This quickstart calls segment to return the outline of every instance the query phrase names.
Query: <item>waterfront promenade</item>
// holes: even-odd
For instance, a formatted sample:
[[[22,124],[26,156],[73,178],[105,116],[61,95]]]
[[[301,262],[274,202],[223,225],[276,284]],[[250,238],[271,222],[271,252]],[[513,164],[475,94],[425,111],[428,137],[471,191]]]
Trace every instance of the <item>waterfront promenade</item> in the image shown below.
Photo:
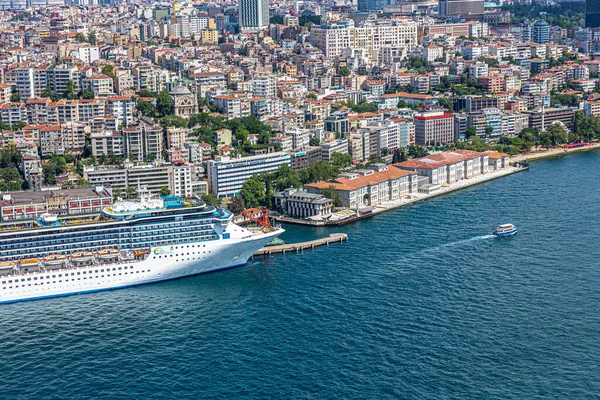
[[[595,143],[588,146],[575,148],[565,149],[563,148],[546,150],[546,151],[528,153],[511,157],[511,161],[519,163],[519,162],[530,161],[540,159],[553,157],[584,151],[588,151],[598,149],[600,149],[600,143]]]
[[[442,186],[440,190],[430,194],[419,193],[413,194],[407,197],[375,205],[372,214],[376,214],[399,207],[448,193],[491,180],[526,170],[526,168],[510,167],[500,170],[491,172],[471,178]]]

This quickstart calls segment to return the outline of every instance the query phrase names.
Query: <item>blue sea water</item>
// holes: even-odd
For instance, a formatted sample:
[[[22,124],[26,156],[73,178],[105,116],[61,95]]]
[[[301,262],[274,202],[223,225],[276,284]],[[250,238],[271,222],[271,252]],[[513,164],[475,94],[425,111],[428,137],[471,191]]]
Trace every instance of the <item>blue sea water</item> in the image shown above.
[[[600,152],[589,152],[533,163],[530,170],[399,209],[334,230],[289,226],[283,239],[294,242],[339,231],[349,233],[349,242],[302,253],[267,258],[239,269],[117,291],[0,306],[0,397],[4,399],[161,398],[453,399],[587,399],[600,397],[600,181]],[[499,223],[515,223],[520,233],[510,238],[493,238],[488,233]]]

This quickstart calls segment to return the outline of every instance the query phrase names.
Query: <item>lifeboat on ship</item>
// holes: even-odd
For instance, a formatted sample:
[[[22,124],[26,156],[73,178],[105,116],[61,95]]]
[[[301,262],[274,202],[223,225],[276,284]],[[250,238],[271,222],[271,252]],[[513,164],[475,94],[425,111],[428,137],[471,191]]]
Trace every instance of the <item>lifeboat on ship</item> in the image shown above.
[[[47,270],[61,268],[67,261],[67,257],[63,255],[51,255],[43,258],[44,264]]]
[[[71,255],[71,261],[77,263],[87,262],[92,261],[95,257],[94,253],[90,252],[79,252]]]
[[[41,259],[37,258],[30,258],[28,259],[23,259],[18,261],[18,265],[20,270],[23,272],[32,272],[39,271],[41,262]]]
[[[148,250],[135,250],[134,252],[134,256],[137,257],[141,257],[147,254],[148,254]]]
[[[120,253],[120,251],[116,249],[111,249],[109,250],[102,250],[98,251],[97,255],[99,259],[105,259],[103,260],[109,259],[113,259],[118,257]]]
[[[16,265],[17,264],[13,261],[2,261],[4,262],[0,262],[0,276],[4,275],[8,275],[12,273]]]
[[[18,263],[20,267],[31,266],[36,266],[40,264],[41,260],[38,258],[32,258],[28,259],[23,259],[18,261]]]
[[[62,255],[51,255],[43,258],[44,263],[47,265],[60,265],[65,264],[67,260],[66,256]]]

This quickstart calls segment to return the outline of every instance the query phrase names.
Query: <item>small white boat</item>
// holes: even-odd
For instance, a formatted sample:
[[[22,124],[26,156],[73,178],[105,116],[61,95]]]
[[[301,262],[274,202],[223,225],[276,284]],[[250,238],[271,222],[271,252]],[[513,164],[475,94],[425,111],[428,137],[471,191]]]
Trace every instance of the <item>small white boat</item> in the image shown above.
[[[517,233],[518,231],[516,227],[512,224],[504,224],[498,226],[493,230],[492,234],[496,236],[511,236]]]

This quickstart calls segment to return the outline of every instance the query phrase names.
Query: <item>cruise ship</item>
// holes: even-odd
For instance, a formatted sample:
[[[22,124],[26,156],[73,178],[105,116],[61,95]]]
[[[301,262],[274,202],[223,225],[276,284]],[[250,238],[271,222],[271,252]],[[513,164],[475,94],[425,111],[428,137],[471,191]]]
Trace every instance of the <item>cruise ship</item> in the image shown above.
[[[0,222],[0,303],[6,303],[101,291],[157,282],[245,265],[255,252],[282,233],[283,229],[270,227],[244,228],[232,223],[232,214],[226,210],[209,206],[198,198],[160,197],[143,193],[134,201],[119,200],[103,208],[100,214],[62,216],[46,213],[34,219]]]

